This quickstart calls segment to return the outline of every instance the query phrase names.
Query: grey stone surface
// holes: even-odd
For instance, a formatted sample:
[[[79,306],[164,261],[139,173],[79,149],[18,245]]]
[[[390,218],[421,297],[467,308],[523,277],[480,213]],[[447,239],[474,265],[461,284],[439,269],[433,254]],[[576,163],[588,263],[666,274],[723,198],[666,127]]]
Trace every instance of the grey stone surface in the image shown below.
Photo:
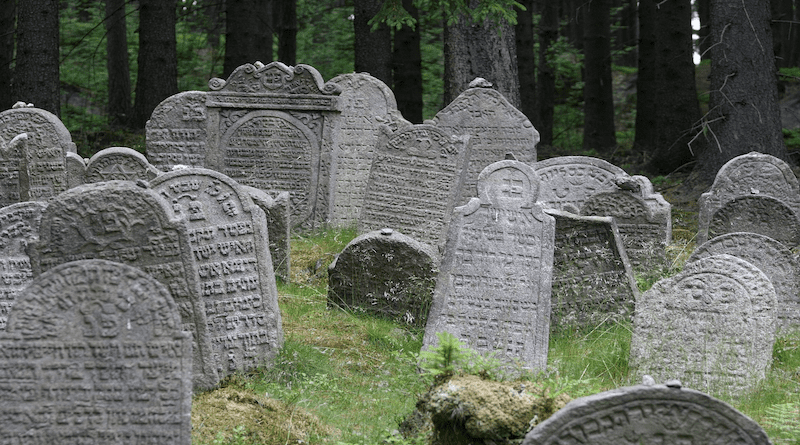
[[[204,167],[206,152],[209,146],[208,135],[208,114],[206,108],[206,93],[199,91],[187,91],[171,96],[160,103],[154,110],[146,125],[146,156],[150,163],[163,171],[170,171],[174,165],[184,165],[198,167]]]
[[[624,170],[606,161],[597,158],[580,156],[566,156],[552,158],[537,162],[533,167],[542,179],[542,188],[539,200],[544,204],[546,208],[568,211],[575,214],[580,214],[580,211],[588,197],[601,192],[616,190],[615,177],[627,175]]]
[[[740,395],[751,389],[763,378],[771,362],[777,324],[775,290],[768,277],[753,264],[729,255],[721,254],[699,259],[686,265],[683,271],[676,276],[659,281],[637,301],[631,345],[630,363],[635,376],[651,375],[658,381],[678,379],[688,386],[714,394]]]
[[[630,319],[639,293],[615,220],[611,217],[583,216],[556,210],[545,211],[554,217],[556,222],[554,263],[553,267],[551,323],[553,327],[596,326],[603,322]]]
[[[291,252],[290,245],[291,237],[290,204],[291,204],[289,192],[280,192],[277,196],[273,197],[258,189],[248,186],[244,186],[254,203],[259,206],[266,216],[269,238],[269,251],[272,257],[273,268],[277,277],[286,282],[290,282],[291,260]]]
[[[717,236],[697,247],[686,262],[691,262],[717,254],[728,254],[744,260],[758,267],[770,280],[775,288],[777,300],[777,314],[779,326],[779,330],[791,331],[800,329],[800,289],[798,281],[798,265],[791,251],[783,244],[765,235],[747,232],[738,232]]]
[[[0,332],[5,330],[7,317],[18,293],[28,285],[33,276],[30,258],[26,250],[28,245],[38,239],[42,214],[47,205],[42,202],[30,201],[10,205],[0,209]]]
[[[259,366],[271,364],[283,342],[283,334],[274,272],[268,248],[269,242],[265,214],[251,200],[249,194],[234,181],[222,174],[211,170],[195,168],[185,168],[162,174],[150,182],[153,190],[172,207],[172,218],[181,218],[187,221],[189,239],[196,264],[206,315],[207,326],[220,376],[252,370]]]
[[[145,156],[133,149],[126,147],[110,147],[99,151],[88,160],[86,167],[85,178],[84,182],[89,183],[113,180],[126,180],[130,181],[143,180],[147,181],[154,178],[159,174],[159,170],[150,164]]]
[[[166,286],[179,308],[184,330],[193,333],[193,372],[195,388],[202,389],[214,387],[219,379],[210,342],[196,265],[188,238],[186,221],[168,218],[170,211],[146,184],[127,181],[109,181],[75,187],[53,198],[42,216],[39,239],[29,251],[35,276],[63,263],[85,259],[104,259],[138,267]]]
[[[448,332],[481,353],[494,354],[506,364],[518,363],[531,370],[543,370],[546,365],[548,348],[555,222],[536,202],[539,190],[539,178],[531,167],[521,162],[506,160],[491,164],[480,174],[477,185],[479,197],[455,209],[428,322],[422,347],[431,347],[437,343],[437,333]]]
[[[429,122],[453,134],[470,134],[471,150],[467,165],[465,184],[457,204],[462,206],[471,198],[477,196],[476,184],[479,175],[484,168],[493,163],[505,159],[505,155],[510,152],[519,161],[531,164],[536,163],[536,146],[540,138],[538,132],[524,114],[508,102],[502,94],[490,87],[472,87],[464,91],[448,105],[437,113],[433,119]]]
[[[431,247],[388,228],[358,236],[348,244],[330,265],[328,271],[328,305],[348,308],[354,311],[375,314],[420,327],[424,327],[428,318],[438,266],[438,254]]]
[[[465,177],[465,167],[470,148],[468,136],[454,136],[433,125],[423,124],[405,127],[395,132],[383,134],[376,148],[358,229],[362,233],[389,227],[426,244],[430,244],[440,251],[443,247],[452,213]]]
[[[563,445],[582,444],[605,445],[636,444],[696,444],[721,445],[736,444],[767,445],[772,444],[763,429],[752,420],[728,404],[701,392],[671,384],[667,385],[636,386],[619,388],[574,400],[529,432],[522,445]]]
[[[705,240],[729,233],[742,232],[750,232],[762,234],[777,240],[792,249],[800,244],[800,215],[785,202],[773,197],[762,195],[742,195],[729,200],[723,204],[709,216]],[[700,242],[700,233],[698,233],[698,242]]]
[[[3,371],[0,377],[0,428],[3,432],[2,443],[13,444],[191,444],[191,404],[192,346],[190,333],[182,332],[177,305],[163,285],[137,268],[103,260],[85,260],[60,265],[39,276],[21,293],[9,317],[7,332],[0,339],[0,361]]]
[[[331,139],[332,158],[331,189],[332,194],[329,220],[333,225],[343,227],[356,225],[360,214],[375,147],[380,135],[380,127],[388,124],[394,131],[400,126],[411,125],[399,114],[394,94],[388,86],[378,79],[366,73],[351,73],[339,75],[329,81],[343,90],[339,96],[341,114],[332,117],[332,129],[329,134]]]
[[[65,159],[65,165],[67,180],[67,188],[72,188],[85,183],[86,167],[86,160],[76,153],[68,152],[67,151]]]

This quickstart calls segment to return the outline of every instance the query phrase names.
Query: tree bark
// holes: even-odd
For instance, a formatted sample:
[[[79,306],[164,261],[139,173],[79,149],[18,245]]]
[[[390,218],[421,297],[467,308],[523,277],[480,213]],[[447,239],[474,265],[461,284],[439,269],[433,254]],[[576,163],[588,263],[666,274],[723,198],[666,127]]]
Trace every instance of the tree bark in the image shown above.
[[[113,128],[122,127],[126,125],[131,113],[131,89],[129,69],[126,19],[125,0],[105,0],[105,20],[107,47],[108,95],[108,123]]]
[[[273,59],[273,45],[272,30],[268,13],[268,2],[256,0],[226,0],[226,26],[225,55],[223,71],[223,77],[227,78],[233,70],[242,65],[259,61],[265,64],[270,63]]]
[[[11,66],[14,56],[14,29],[16,14],[16,9],[15,2],[9,2],[11,3],[0,9],[0,110],[4,110],[10,108],[13,104],[13,97],[11,92],[13,71]]]
[[[638,69],[636,85],[636,112],[634,150],[640,153],[651,153],[657,145],[657,110],[658,100],[656,84],[656,65],[657,61],[656,52],[656,0],[640,0],[639,5],[639,22]]]
[[[549,146],[553,145],[553,121],[555,101],[555,70],[549,54],[551,45],[558,39],[559,25],[559,13],[557,3],[547,0],[543,0],[539,30],[539,67],[537,88],[539,121],[536,127],[540,134],[540,145]]]
[[[297,42],[298,23],[297,22],[297,0],[277,0],[277,8],[280,26],[278,30],[278,60],[287,65],[292,66],[296,64]]]
[[[710,34],[710,4],[711,0],[695,0],[695,4],[697,9],[700,24],[700,28],[698,31],[698,39],[699,51],[701,56],[701,60],[710,60],[710,54],[708,51],[711,45]]]
[[[519,2],[527,9],[524,11],[517,8],[517,25],[515,25],[516,51],[521,105],[520,109],[528,119],[536,124],[540,121],[536,98],[536,60],[533,19],[534,7],[534,0],[523,0]]]
[[[59,47],[59,3],[55,0],[26,0],[18,2],[17,31],[17,51],[13,90],[14,101],[20,100],[31,103],[60,117]]]
[[[614,33],[614,60],[617,65],[629,67],[633,67],[637,66],[637,32],[638,28],[637,11],[637,0],[615,0],[615,7],[618,11],[613,20],[618,24]]]
[[[776,66],[779,68],[796,66],[796,61],[792,60],[793,47],[798,43],[792,40],[793,28],[797,27],[798,23],[793,23],[794,13],[793,0],[771,0],[771,26],[773,38],[773,48],[776,60]]]
[[[419,17],[419,11],[413,5],[413,0],[403,0],[403,6],[413,18],[417,19],[417,26],[413,29],[405,26],[394,33],[393,73],[394,85],[394,92],[396,97],[398,109],[405,119],[413,123],[421,123],[423,119],[423,96],[421,50],[421,41]]]
[[[375,16],[380,9],[383,0],[354,0],[354,67],[356,72],[365,72],[379,79],[389,86],[393,85],[392,76],[392,42],[390,28],[385,24],[381,24],[375,31],[371,31],[371,26],[368,22]]]
[[[603,154],[609,154],[617,147],[614,123],[614,110],[611,71],[610,38],[610,0],[593,0],[585,5],[584,48],[584,127],[583,150],[594,149]]]

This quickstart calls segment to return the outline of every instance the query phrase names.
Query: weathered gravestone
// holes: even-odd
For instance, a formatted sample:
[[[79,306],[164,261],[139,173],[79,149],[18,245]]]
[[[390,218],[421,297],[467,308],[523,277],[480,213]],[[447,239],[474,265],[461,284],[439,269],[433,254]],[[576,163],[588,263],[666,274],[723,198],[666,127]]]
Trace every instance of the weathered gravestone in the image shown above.
[[[246,191],[225,175],[208,169],[186,168],[163,174],[151,181],[151,186],[172,208],[174,218],[181,218],[187,221],[189,240],[196,263],[212,348],[217,356],[218,371],[222,377],[238,371],[249,371],[272,361],[284,342],[274,273],[268,247],[269,243],[265,215],[252,201]]]
[[[470,83],[470,87],[443,109],[429,122],[453,134],[470,134],[471,149],[467,164],[465,183],[458,201],[459,206],[465,203],[471,198],[476,196],[476,185],[478,176],[485,167],[495,162],[505,159],[505,155],[511,151],[517,160],[530,164],[536,163],[536,145],[539,141],[539,133],[522,112],[517,109],[499,92],[491,88],[491,84],[479,77]]]
[[[86,160],[76,153],[68,152],[67,151],[65,159],[65,165],[67,181],[67,189],[72,188],[85,183],[86,169]]]
[[[330,222],[336,226],[356,226],[362,208],[365,190],[376,144],[380,135],[381,127],[387,125],[393,130],[410,124],[399,114],[394,94],[382,81],[366,73],[350,73],[337,76],[328,82],[340,86],[339,104],[342,114],[332,117],[332,129],[329,133],[331,140],[332,157],[331,186],[332,196],[330,210]]]
[[[759,268],[771,281],[776,291],[777,305],[776,310],[779,330],[795,330],[800,329],[800,290],[798,286],[798,265],[792,253],[784,244],[765,235],[747,232],[740,232],[721,235],[713,238],[696,248],[687,261],[690,263],[702,258],[720,254],[728,254],[744,260]]]
[[[428,317],[436,277],[439,254],[429,246],[388,228],[358,236],[348,244],[330,265],[328,271],[328,305],[345,307],[352,310],[366,312],[391,318],[399,322],[424,327]]]
[[[3,444],[191,444],[190,430],[192,357],[190,333],[181,331],[181,322],[175,302],[162,284],[137,268],[104,260],[84,260],[60,265],[39,276],[21,293],[9,317],[7,331],[0,339],[0,426]]]
[[[198,273],[189,241],[186,222],[178,219],[171,220],[161,199],[143,183],[124,181],[109,181],[75,187],[52,199],[42,217],[39,240],[30,251],[35,276],[63,263],[85,259],[106,259],[140,268],[163,284],[168,289],[179,308],[184,330],[193,334],[193,374],[195,387],[201,389],[213,388],[218,382],[217,366],[211,347],[198,277]]]
[[[273,266],[276,276],[286,282],[290,281],[291,260],[290,237],[291,224],[290,219],[290,197],[288,192],[281,192],[274,198],[262,191],[248,186],[243,186],[253,201],[266,214],[267,225],[269,236],[269,251],[272,257]]]
[[[469,136],[454,136],[433,125],[421,124],[406,127],[390,134],[384,134],[376,147],[358,228],[360,233],[372,231],[390,227],[421,242],[432,245],[439,251],[443,246],[454,207],[465,177],[465,163],[469,155]]]
[[[517,362],[527,369],[542,370],[546,366],[549,334],[551,277],[553,260],[555,221],[536,203],[539,190],[539,178],[531,167],[518,161],[506,160],[491,164],[482,171],[477,182],[479,198],[472,198],[468,204],[456,208],[450,229],[423,342],[424,348],[436,345],[438,333],[448,332],[481,353],[497,354],[499,359],[508,364]]]
[[[682,388],[679,382],[670,382],[666,385],[643,385],[619,388],[574,400],[529,432],[521,444],[526,445],[573,445],[581,444],[604,445],[637,444],[661,444],[688,445],[692,444],[725,445],[733,444],[766,445],[771,444],[764,430],[755,422],[728,404],[699,391]]]
[[[698,245],[713,237],[709,232],[715,214],[730,201],[738,198],[762,196],[769,197],[781,202],[778,204],[773,202],[756,205],[774,208],[782,207],[790,209],[796,214],[800,208],[800,183],[788,165],[784,161],[767,154],[752,152],[729,160],[719,171],[711,188],[707,192],[702,194],[698,201],[699,209],[699,219],[697,241]],[[780,239],[765,232],[759,232],[779,240]],[[792,220],[792,224],[796,227],[797,223]],[[742,203],[744,208],[750,204]],[[787,213],[783,210],[777,213]],[[733,232],[738,230],[729,230]]]
[[[627,175],[624,170],[606,161],[597,158],[580,156],[566,156],[552,158],[537,162],[533,167],[540,176],[542,183],[539,201],[543,203],[546,208],[568,211],[578,215],[587,198],[598,193],[617,190],[615,178]]]
[[[31,201],[12,205],[0,208],[0,331],[5,330],[7,317],[18,293],[27,286],[33,277],[30,259],[26,249],[28,245],[38,239],[40,223],[43,212],[47,205],[42,202]]]
[[[742,232],[751,232],[766,235],[784,244],[791,249],[800,245],[800,215],[783,201],[770,196],[760,195],[741,196],[728,200],[710,215],[703,243],[709,239],[729,233]],[[701,238],[698,232],[698,243]]]
[[[171,96],[160,103],[154,110],[146,125],[146,154],[149,162],[163,171],[170,171],[174,165],[183,165],[197,167],[203,167],[205,163],[206,150],[210,149],[208,138],[208,128],[210,124],[206,107],[206,93],[198,91],[188,91]]]
[[[630,319],[639,292],[614,219],[610,217],[582,216],[555,210],[546,210],[548,214],[554,216],[556,223],[552,291],[552,307],[551,324],[558,327],[595,326],[605,321]]]
[[[91,157],[86,165],[85,178],[85,183],[90,183],[114,180],[126,180],[130,181],[143,180],[147,181],[156,177],[160,173],[157,169],[149,163],[145,156],[135,150],[125,147],[111,147],[101,150]]]
[[[738,395],[750,390],[764,375],[771,362],[777,324],[775,290],[768,277],[752,263],[722,253],[688,263],[680,274],[658,282],[637,301],[631,345],[630,362],[636,376],[650,375],[660,382],[678,378],[688,386],[712,393]]]

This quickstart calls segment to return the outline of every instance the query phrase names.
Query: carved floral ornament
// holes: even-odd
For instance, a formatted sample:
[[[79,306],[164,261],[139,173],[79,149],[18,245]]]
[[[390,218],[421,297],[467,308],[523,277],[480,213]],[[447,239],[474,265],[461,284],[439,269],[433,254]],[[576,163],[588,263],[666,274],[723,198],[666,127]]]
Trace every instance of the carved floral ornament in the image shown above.
[[[341,93],[341,87],[331,82],[325,83],[320,73],[312,66],[301,64],[292,67],[279,62],[272,62],[266,65],[260,62],[253,64],[246,64],[238,67],[232,72],[227,81],[219,78],[212,78],[208,84],[211,91],[221,91],[247,93],[307,94],[322,95],[337,95]]]

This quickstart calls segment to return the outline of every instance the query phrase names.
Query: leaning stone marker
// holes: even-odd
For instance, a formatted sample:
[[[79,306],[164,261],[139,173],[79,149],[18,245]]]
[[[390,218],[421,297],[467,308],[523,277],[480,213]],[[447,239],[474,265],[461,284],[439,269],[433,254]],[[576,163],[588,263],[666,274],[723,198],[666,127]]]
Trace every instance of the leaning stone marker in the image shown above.
[[[497,354],[499,359],[508,364],[517,363],[530,370],[542,370],[546,366],[549,334],[551,277],[553,260],[555,221],[536,204],[540,180],[531,167],[518,161],[508,160],[493,163],[481,172],[477,185],[480,198],[473,198],[467,205],[456,208],[450,229],[423,342],[424,348],[436,345],[438,333],[448,332],[482,354]]]
[[[103,260],[84,260],[60,265],[39,276],[20,295],[9,317],[6,333],[0,339],[0,427],[3,432],[1,442],[9,444],[190,444],[192,346],[190,334],[182,331],[178,308],[166,288],[159,282],[137,268]]]
[[[741,196],[728,200],[709,216],[705,240],[729,233],[742,232],[749,232],[763,234],[783,243],[790,249],[800,245],[800,215],[783,201],[769,196],[761,195],[753,195],[749,196]],[[698,233],[698,243],[700,240],[700,233]]]
[[[146,125],[146,151],[149,162],[163,171],[169,171],[176,165],[203,167],[208,146],[208,114],[206,108],[206,93],[198,91],[189,91],[176,94],[162,101],[154,110]]]
[[[541,178],[542,186],[540,200],[546,208],[567,211],[579,215],[583,206],[588,197],[601,192],[615,190],[616,188],[614,178],[627,175],[624,170],[606,161],[597,158],[580,156],[563,156],[544,160],[534,164],[534,168]]]
[[[291,263],[291,251],[290,246],[291,236],[290,231],[291,227],[290,216],[290,197],[288,192],[282,192],[273,197],[258,189],[247,186],[243,186],[255,204],[265,212],[269,236],[269,251],[272,257],[273,268],[277,277],[288,283],[290,279]]]
[[[526,445],[576,445],[581,444],[604,445],[637,444],[671,444],[678,445],[713,444],[726,445],[730,444],[771,445],[770,441],[765,432],[758,424],[728,404],[701,392],[681,387],[679,382],[670,382],[666,385],[636,386],[619,388],[574,400],[529,432],[521,444]]]
[[[650,375],[660,381],[679,379],[687,385],[712,393],[738,395],[747,391],[763,378],[771,362],[777,324],[775,291],[768,277],[753,264],[730,255],[722,254],[699,259],[686,265],[681,274],[659,281],[636,302],[630,360],[636,376]]]
[[[186,168],[163,174],[153,180],[150,186],[171,206],[174,218],[183,218],[187,221],[189,240],[196,263],[212,348],[217,356],[218,371],[221,377],[239,371],[249,371],[272,361],[283,343],[283,335],[280,312],[278,308],[276,283],[268,247],[267,225],[264,213],[254,205],[248,194],[234,181],[220,173],[208,169]]]
[[[148,162],[144,155],[130,148],[124,147],[111,147],[99,151],[90,158],[86,166],[85,179],[84,183],[89,183],[114,180],[127,180],[129,181],[142,180],[146,181],[154,178],[159,174],[158,170]]]
[[[345,307],[352,310],[371,313],[394,319],[399,322],[424,327],[428,318],[436,275],[439,255],[428,245],[423,244],[388,228],[358,236],[348,244],[330,265],[328,271],[328,305]]]

